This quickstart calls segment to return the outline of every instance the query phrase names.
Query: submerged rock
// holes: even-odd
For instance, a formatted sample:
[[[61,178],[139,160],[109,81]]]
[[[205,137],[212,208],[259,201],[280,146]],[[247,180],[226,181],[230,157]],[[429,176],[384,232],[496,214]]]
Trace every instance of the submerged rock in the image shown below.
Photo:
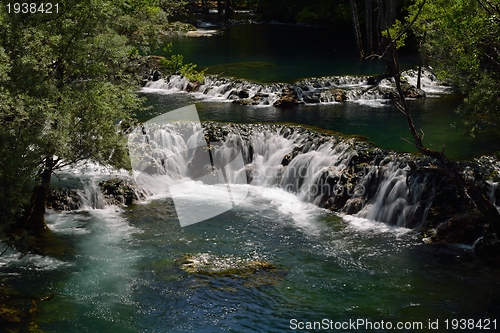
[[[264,260],[256,260],[233,257],[221,257],[205,253],[187,254],[175,261],[179,268],[186,273],[196,276],[214,278],[229,278],[236,281],[241,282],[247,287],[253,287],[276,284],[286,275],[287,271],[285,268],[276,265]]]

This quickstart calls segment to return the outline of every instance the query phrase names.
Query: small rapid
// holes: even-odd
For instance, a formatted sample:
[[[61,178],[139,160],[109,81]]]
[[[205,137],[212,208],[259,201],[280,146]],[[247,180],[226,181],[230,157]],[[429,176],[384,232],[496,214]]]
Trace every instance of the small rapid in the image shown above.
[[[240,79],[217,76],[213,75],[205,77],[204,81],[200,83],[193,83],[183,76],[177,75],[173,75],[154,81],[148,81],[140,91],[144,93],[174,94],[181,93],[189,93],[199,100],[218,102],[232,102],[237,104],[266,107],[271,105],[280,106],[283,99],[292,99],[294,104],[333,104],[348,101],[360,102],[369,101],[381,101],[393,99],[395,94],[393,80],[381,77],[355,76],[342,76],[311,78],[300,80],[290,84],[282,83],[258,83]],[[421,91],[415,88],[417,81],[417,74],[415,70],[410,70],[402,73],[403,81],[409,84],[408,97],[421,97],[428,93],[432,96],[437,96],[451,92],[451,88],[439,81],[429,69],[424,69],[421,78]]]

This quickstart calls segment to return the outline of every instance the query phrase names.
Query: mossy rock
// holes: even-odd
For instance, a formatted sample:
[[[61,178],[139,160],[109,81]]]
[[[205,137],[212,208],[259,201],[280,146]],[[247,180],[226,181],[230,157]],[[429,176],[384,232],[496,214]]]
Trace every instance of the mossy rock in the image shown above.
[[[279,282],[286,274],[287,270],[284,268],[264,260],[253,260],[241,258],[229,257],[220,257],[205,253],[198,254],[187,254],[176,260],[178,267],[186,273],[202,278],[216,279],[221,278],[228,278],[242,283],[243,287],[256,287],[264,285],[273,285]]]
[[[484,220],[477,214],[471,213],[465,214],[457,214],[441,224],[435,229],[435,233],[431,236],[430,241],[433,243],[453,243],[468,244],[472,245],[477,239],[485,234],[487,227]]]

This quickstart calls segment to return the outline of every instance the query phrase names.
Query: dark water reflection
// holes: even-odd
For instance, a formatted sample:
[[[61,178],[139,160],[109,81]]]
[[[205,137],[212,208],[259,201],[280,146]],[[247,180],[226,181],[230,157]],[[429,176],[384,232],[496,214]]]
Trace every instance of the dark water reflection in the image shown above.
[[[367,74],[381,74],[384,70],[385,66],[382,61],[361,61],[357,55],[350,30],[344,31],[339,31],[293,25],[263,24],[255,25],[240,25],[221,28],[215,28],[219,33],[209,37],[185,37],[173,39],[173,53],[178,53],[183,55],[186,62],[196,63],[201,68],[208,68],[208,73],[220,74],[264,82],[287,82],[307,77],[322,76]]]
[[[201,120],[210,120],[226,122],[251,123],[256,122],[271,122],[294,123],[318,127],[351,135],[359,135],[364,136],[381,148],[407,152],[415,152],[405,116],[398,111],[389,101],[370,101],[350,102],[339,104],[305,105],[289,109],[282,109],[271,106],[267,107],[255,107],[241,106],[230,103],[208,102],[201,102],[187,94],[168,95],[154,94],[145,94],[152,109],[141,115],[141,119],[145,120],[180,107],[195,103]],[[440,151],[444,148],[447,156],[453,158],[464,159],[491,153],[497,148],[494,141],[490,141],[485,137],[472,138],[465,134],[465,129],[458,126],[451,126],[459,121],[458,116],[454,111],[461,102],[461,97],[456,95],[443,95],[441,96],[409,101],[416,128],[424,132],[424,143],[429,147]]]

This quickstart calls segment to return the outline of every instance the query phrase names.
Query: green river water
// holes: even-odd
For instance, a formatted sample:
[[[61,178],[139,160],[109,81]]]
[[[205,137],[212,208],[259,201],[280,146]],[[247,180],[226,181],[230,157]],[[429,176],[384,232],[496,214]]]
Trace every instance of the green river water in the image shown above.
[[[183,227],[179,223],[172,198],[164,192],[127,208],[110,207],[59,213],[50,212],[47,217],[50,228],[75,250],[61,259],[31,255],[21,258],[11,250],[0,257],[0,272],[3,282],[28,295],[55,295],[51,301],[39,302],[38,324],[44,332],[76,333],[133,332],[164,333],[187,332],[396,332],[497,331],[500,324],[500,270],[497,265],[475,256],[469,245],[428,245],[412,230],[388,226],[382,221],[372,221],[352,216],[341,216],[301,201],[295,195],[276,188],[250,186],[249,195],[239,206],[206,221]],[[246,26],[227,28],[221,35],[186,40],[175,47],[186,54],[187,61],[198,61],[202,67],[254,61],[272,63],[262,74],[251,68],[256,80],[293,80],[300,77],[369,72],[373,69],[360,69],[350,53],[339,54],[345,40],[330,32],[312,35],[310,30],[284,26]],[[141,117],[145,119],[195,102],[201,119],[234,122],[290,122],[310,125],[351,134],[363,135],[383,148],[412,151],[412,146],[399,138],[409,136],[404,129],[404,117],[389,105],[355,103],[303,106],[293,110],[280,110],[273,107],[242,107],[228,103],[203,101],[187,94],[161,94],[147,93],[148,103],[154,107]],[[463,138],[459,130],[449,130],[455,116],[453,109],[460,99],[452,94],[412,102],[416,123],[425,130],[427,140],[438,148],[446,144],[446,151],[456,157],[465,158],[487,149],[484,143]],[[211,266],[225,265],[230,269],[224,274],[191,274],[181,269],[182,260],[187,257],[209,262]],[[220,190],[218,186],[191,181],[185,184],[196,189],[196,195],[185,199],[196,209],[198,202]],[[103,178],[101,171],[90,168],[75,176],[88,186]],[[249,262],[262,262],[270,265],[268,269],[249,270]],[[294,47],[285,52],[281,40]],[[332,57],[347,60],[332,65]],[[237,70],[229,74],[248,77]],[[307,47],[300,46],[309,36]]]

